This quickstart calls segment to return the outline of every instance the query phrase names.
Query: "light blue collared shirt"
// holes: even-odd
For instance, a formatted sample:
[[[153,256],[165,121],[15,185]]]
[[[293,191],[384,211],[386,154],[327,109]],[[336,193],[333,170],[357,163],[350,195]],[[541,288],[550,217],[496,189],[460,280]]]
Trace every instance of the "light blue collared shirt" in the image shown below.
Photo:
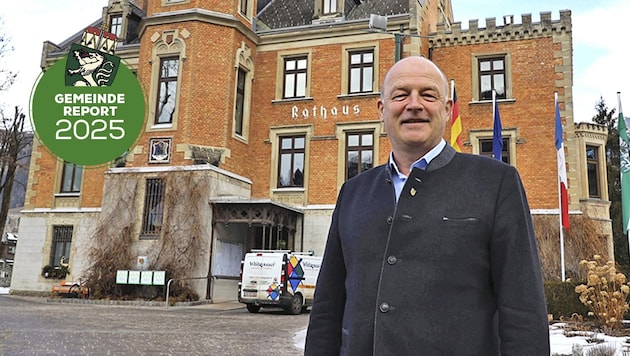
[[[389,158],[389,165],[392,170],[392,176],[393,184],[395,189],[396,197],[396,201],[397,201],[408,177],[400,172],[396,164],[394,158],[392,151]],[[422,169],[427,166],[433,159],[439,155],[446,145],[446,142],[443,138],[435,147],[428,152],[422,157],[413,163],[410,167],[410,171],[415,167]],[[426,162],[426,165],[420,162],[423,160]]]

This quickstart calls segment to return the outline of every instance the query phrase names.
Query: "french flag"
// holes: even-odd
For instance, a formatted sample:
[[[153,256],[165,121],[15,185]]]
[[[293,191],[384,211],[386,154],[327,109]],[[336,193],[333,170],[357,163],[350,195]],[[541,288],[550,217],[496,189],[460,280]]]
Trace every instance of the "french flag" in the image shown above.
[[[557,151],[557,158],[560,204],[561,225],[567,230],[569,230],[570,226],[568,210],[568,182],[567,178],[563,139],[563,132],[558,101],[558,97],[556,92],[555,97],[555,143]]]

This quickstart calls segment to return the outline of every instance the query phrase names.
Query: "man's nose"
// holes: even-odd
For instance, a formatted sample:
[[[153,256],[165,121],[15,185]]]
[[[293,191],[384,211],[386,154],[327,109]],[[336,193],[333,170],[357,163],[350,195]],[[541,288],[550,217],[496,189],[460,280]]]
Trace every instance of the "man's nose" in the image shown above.
[[[418,110],[422,110],[424,107],[422,98],[419,93],[412,92],[409,96],[409,100],[407,106],[408,109]]]

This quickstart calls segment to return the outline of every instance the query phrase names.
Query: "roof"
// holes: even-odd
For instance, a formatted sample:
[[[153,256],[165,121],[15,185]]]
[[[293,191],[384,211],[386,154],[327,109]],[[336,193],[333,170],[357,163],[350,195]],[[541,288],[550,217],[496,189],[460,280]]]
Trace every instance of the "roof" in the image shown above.
[[[314,11],[314,0],[264,0],[259,2],[259,8],[260,12],[257,17],[258,22],[263,23],[265,28],[274,29],[309,25],[312,23]],[[409,10],[409,0],[345,0],[345,4],[344,15],[346,20],[368,19],[372,13],[373,14],[384,16],[391,15],[408,14]],[[267,5],[261,8],[261,2]]]
[[[72,44],[80,42],[83,35],[85,29],[91,27],[99,29],[103,26],[103,19],[104,18],[100,17],[90,24],[82,28],[77,32],[73,35],[67,38],[62,42],[58,44],[54,44],[55,48],[48,51],[55,53],[64,53],[69,51],[72,45]],[[135,15],[138,19],[142,19],[146,16],[146,12],[142,9],[137,6],[134,2],[129,2],[131,14]],[[118,46],[119,47],[123,45],[139,43],[139,39],[136,35],[131,34],[125,43],[119,43]],[[53,43],[49,41],[45,41],[45,42]]]

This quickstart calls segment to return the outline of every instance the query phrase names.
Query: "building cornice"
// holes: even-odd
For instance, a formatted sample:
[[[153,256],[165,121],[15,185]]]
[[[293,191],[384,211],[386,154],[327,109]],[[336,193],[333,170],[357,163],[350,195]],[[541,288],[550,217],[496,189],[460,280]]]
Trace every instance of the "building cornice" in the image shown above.
[[[143,18],[139,27],[139,37],[142,38],[145,32],[149,27],[167,24],[175,24],[185,22],[200,22],[222,26],[230,27],[236,29],[254,43],[258,43],[258,38],[254,32],[236,17],[232,15],[198,8],[187,9],[169,12],[157,13],[151,16]]]
[[[401,25],[408,25],[409,21],[409,14],[388,16],[388,27],[393,32],[388,32],[370,31],[368,27],[369,19],[348,20],[341,22],[319,23],[303,26],[291,27],[269,30],[265,30],[257,31],[261,45],[285,44],[288,42],[298,42],[304,40],[318,40],[322,39],[331,40],[335,38],[361,35],[362,36],[371,35],[380,37],[385,36],[393,38],[394,32],[398,30]]]

